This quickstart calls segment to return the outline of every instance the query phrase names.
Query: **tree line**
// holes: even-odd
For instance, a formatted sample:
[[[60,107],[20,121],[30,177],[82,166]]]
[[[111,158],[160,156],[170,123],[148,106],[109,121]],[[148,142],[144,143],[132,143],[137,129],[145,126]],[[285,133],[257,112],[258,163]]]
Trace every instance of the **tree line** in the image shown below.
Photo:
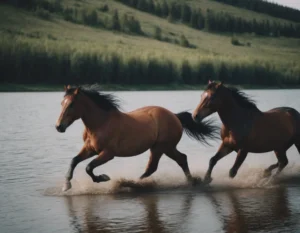
[[[207,59],[203,58],[197,62],[193,63],[186,60],[176,63],[170,60],[153,57],[142,59],[138,57],[127,57],[124,55],[113,53],[106,53],[87,51],[80,51],[56,49],[55,43],[49,53],[49,45],[42,44],[37,46],[27,42],[19,41],[11,44],[11,39],[7,38],[6,40],[2,39],[0,45],[0,57],[1,83],[33,84],[92,83],[131,85],[154,85],[187,84],[191,85],[207,83],[207,79],[222,80],[228,83],[237,84],[262,85],[263,86],[300,84],[300,68],[293,65],[279,66],[265,62],[225,60],[211,59]]]
[[[55,13],[60,15],[66,20],[74,23],[88,25],[88,26],[105,28],[110,30],[121,31],[130,34],[138,34],[142,35],[144,34],[141,28],[140,23],[134,16],[130,15],[124,14],[120,16],[116,9],[110,17],[100,18],[97,11],[105,12],[109,10],[108,6],[104,5],[96,9],[88,9],[84,8],[80,9],[75,8],[67,7],[66,8],[62,5],[61,0],[22,0],[6,0],[6,2],[18,7],[33,11],[39,16],[44,19],[51,19],[50,13]]]
[[[93,27],[97,27],[104,28],[110,30],[119,31],[128,34],[133,34],[156,38],[158,40],[179,45],[183,47],[191,48],[195,48],[195,45],[190,44],[186,37],[182,34],[178,41],[177,37],[174,39],[167,37],[163,37],[161,29],[159,27],[155,27],[152,35],[144,33],[141,26],[139,21],[133,16],[127,13],[119,14],[118,10],[115,9],[110,16],[99,17],[98,11],[103,12],[107,12],[110,10],[107,4],[102,5],[96,9],[91,9],[83,8],[79,9],[75,7],[63,7],[60,0],[27,0],[23,1],[17,0],[7,0],[7,2],[17,7],[24,8],[28,10],[33,11],[37,16],[46,20],[51,20],[51,13],[55,13],[62,16],[64,20],[69,21],[73,23],[87,25]]]
[[[255,33],[258,35],[273,36],[300,37],[300,24],[288,23],[279,23],[276,21],[271,21],[267,20],[259,21],[255,19],[251,20],[247,20],[240,17],[233,16],[225,12],[218,12],[208,9],[205,15],[201,9],[194,9],[185,3],[180,3],[174,2],[168,3],[164,0],[160,2],[152,0],[115,0],[142,11],[154,14],[160,17],[166,18],[170,21],[179,21],[191,27],[199,30],[206,29],[209,31],[218,32],[245,33]]]
[[[290,24],[281,24],[275,21],[272,22],[268,20],[257,21],[256,19],[251,20],[253,21],[243,19],[240,17],[235,17],[227,13],[223,12],[216,12],[208,9],[206,16],[206,27],[209,31],[220,32],[243,33],[251,33],[253,32],[258,35],[278,37],[277,36],[293,37],[300,38],[300,25],[296,25],[292,23]]]
[[[274,3],[266,1],[260,0],[213,0],[215,1],[224,3],[243,8],[253,11],[270,15],[276,17],[289,20],[300,23],[300,12],[299,10],[284,6]]]

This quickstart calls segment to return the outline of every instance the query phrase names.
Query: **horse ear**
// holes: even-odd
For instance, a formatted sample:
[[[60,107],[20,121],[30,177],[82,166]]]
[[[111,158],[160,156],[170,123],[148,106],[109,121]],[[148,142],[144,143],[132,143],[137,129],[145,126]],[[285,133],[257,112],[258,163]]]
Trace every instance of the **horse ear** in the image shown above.
[[[210,80],[209,79],[208,84],[211,84],[213,82]]]
[[[77,95],[79,93],[80,89],[79,87],[75,89],[74,94]]]
[[[71,89],[71,86],[69,85],[64,85],[64,90],[67,91],[69,89]]]

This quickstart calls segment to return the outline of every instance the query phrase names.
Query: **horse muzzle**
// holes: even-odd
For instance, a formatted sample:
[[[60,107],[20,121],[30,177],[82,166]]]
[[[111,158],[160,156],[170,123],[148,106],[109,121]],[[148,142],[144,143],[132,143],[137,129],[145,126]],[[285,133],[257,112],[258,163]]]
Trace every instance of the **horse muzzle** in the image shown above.
[[[67,127],[66,127],[63,125],[57,125],[55,126],[58,132],[63,133],[65,132]]]

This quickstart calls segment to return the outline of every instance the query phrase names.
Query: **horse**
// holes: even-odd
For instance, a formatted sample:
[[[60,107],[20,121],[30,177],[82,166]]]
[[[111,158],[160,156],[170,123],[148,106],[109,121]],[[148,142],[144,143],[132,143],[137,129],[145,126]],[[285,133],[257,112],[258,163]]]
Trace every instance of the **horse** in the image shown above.
[[[195,182],[190,173],[186,155],[178,151],[176,147],[182,136],[183,130],[187,133],[188,136],[198,141],[208,144],[207,139],[213,139],[217,137],[217,127],[210,121],[202,122],[198,124],[193,121],[191,112],[182,112],[175,114],[164,108],[157,106],[151,106],[143,107],[127,113],[121,111],[119,101],[114,95],[110,94],[101,93],[99,87],[94,85],[72,87],[69,85],[64,87],[65,93],[62,103],[62,109],[59,117],[56,123],[56,128],[58,132],[63,133],[76,120],[81,119],[85,127],[83,138],[84,144],[81,150],[71,161],[62,190],[66,191],[71,188],[71,181],[75,167],[82,161],[97,155],[86,167],[86,171],[93,181],[97,183],[110,180],[110,177],[105,174],[96,176],[93,172],[94,168],[104,164],[116,157],[127,157],[139,155],[150,148],[150,157],[145,171],[139,179],[143,179],[153,174],[157,169],[160,158],[165,154],[176,162],[182,169],[186,177],[189,182]]]
[[[277,177],[283,169],[287,166],[288,162],[286,151],[294,144],[300,154],[300,113],[291,107],[279,107],[264,112],[258,109],[254,100],[245,93],[234,87],[227,87],[221,82],[209,81],[207,87],[201,96],[200,102],[194,111],[192,117],[197,122],[216,112],[217,112],[222,122],[221,134],[222,142],[216,154],[210,159],[208,168],[203,183],[208,184],[212,181],[211,174],[214,167],[218,161],[233,151],[238,152],[233,166],[229,172],[229,177],[233,178],[237,175],[238,170],[243,163],[248,153],[262,153],[274,151],[278,161],[277,163],[270,166],[264,170],[263,177],[268,177],[272,175],[272,170],[278,168],[272,178]]]

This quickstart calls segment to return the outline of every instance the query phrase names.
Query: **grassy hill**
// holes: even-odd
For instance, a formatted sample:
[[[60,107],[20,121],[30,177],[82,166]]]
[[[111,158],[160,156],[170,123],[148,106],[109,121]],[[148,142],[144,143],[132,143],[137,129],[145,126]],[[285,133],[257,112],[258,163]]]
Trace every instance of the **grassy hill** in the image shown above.
[[[178,21],[172,23],[167,20],[111,0],[64,0],[62,5],[64,9],[77,9],[78,16],[83,11],[88,13],[96,11],[99,24],[89,26],[84,22],[73,22],[67,21],[64,12],[52,12],[42,9],[28,9],[17,7],[7,4],[0,4],[0,49],[1,65],[0,63],[2,89],[13,89],[11,84],[17,84],[53,86],[64,83],[89,83],[96,82],[109,85],[145,86],[149,85],[165,87],[173,83],[172,87],[187,87],[187,85],[203,85],[209,79],[223,80],[228,83],[244,85],[271,86],[292,86],[300,84],[300,38],[266,37],[250,34],[212,33],[206,30],[196,30]],[[293,23],[286,20],[280,19],[209,0],[187,1],[190,6],[226,12],[232,15],[253,20],[274,20],[280,23]],[[139,22],[142,33],[137,34],[123,30],[113,30],[107,25],[111,24],[117,9],[121,27],[124,15],[133,16],[135,20]],[[158,27],[161,32],[162,41],[155,39]],[[185,37],[191,47],[185,47],[182,41]],[[232,39],[237,40],[240,46],[232,45]],[[103,10],[104,5],[107,9]]]

